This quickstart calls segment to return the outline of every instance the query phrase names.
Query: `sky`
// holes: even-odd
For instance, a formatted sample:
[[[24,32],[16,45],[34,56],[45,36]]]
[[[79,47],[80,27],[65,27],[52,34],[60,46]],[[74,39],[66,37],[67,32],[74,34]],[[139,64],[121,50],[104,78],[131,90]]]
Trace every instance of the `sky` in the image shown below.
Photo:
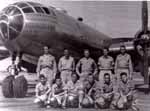
[[[85,20],[83,22],[88,25],[109,36],[113,38],[126,37],[134,37],[137,31],[141,29],[141,2],[139,1],[72,1],[54,0],[26,0],[28,1],[32,1],[41,3],[47,6],[52,6],[61,8],[67,10],[68,14],[74,17],[75,18],[81,17]],[[27,1],[25,0],[0,0],[0,10],[1,10],[6,6],[9,4],[19,1]],[[149,5],[149,14],[150,12],[150,2],[148,3]]]

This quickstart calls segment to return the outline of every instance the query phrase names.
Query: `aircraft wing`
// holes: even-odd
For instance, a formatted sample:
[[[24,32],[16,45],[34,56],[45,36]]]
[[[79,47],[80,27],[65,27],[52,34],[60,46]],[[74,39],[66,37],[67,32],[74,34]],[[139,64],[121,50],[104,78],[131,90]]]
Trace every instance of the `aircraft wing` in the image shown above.
[[[111,52],[119,52],[120,50],[120,45],[125,45],[126,46],[126,50],[129,51],[134,50],[134,39],[132,38],[115,38],[117,39],[112,39],[112,43],[109,48]]]

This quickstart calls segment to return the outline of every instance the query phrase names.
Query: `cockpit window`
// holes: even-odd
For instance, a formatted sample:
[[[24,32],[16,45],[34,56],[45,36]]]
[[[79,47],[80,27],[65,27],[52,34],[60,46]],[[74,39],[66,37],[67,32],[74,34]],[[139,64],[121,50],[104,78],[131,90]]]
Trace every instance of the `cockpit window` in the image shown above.
[[[44,12],[41,7],[34,7],[37,12],[40,13],[44,13]]]
[[[44,7],[42,7],[46,14],[50,14],[50,12],[48,8]]]
[[[21,8],[29,6],[27,4],[23,3],[16,3],[17,6]]]
[[[31,7],[27,7],[22,9],[24,13],[34,13],[34,12]]]

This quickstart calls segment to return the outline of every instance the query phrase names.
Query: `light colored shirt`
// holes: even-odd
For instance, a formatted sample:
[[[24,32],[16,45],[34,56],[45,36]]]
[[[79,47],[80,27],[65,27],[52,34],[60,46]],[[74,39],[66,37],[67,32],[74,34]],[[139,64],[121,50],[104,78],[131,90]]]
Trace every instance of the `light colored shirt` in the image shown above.
[[[47,91],[51,89],[49,83],[48,82],[44,85],[39,82],[36,86],[35,90],[36,94],[36,95],[41,96],[39,95],[44,95]]]
[[[109,93],[113,91],[113,83],[111,81],[110,84],[108,84],[104,83],[102,87],[102,92],[105,93]]]
[[[114,61],[112,57],[110,56],[106,56],[108,57],[101,56],[98,60],[99,69],[113,69]]]
[[[77,83],[73,83],[73,81],[71,80],[69,81],[68,81],[65,87],[67,87],[65,88],[72,92],[76,92],[78,90],[83,88],[83,87],[80,81],[79,80],[75,82]]]
[[[77,74],[80,74],[80,71],[79,71],[81,68],[81,74],[83,72],[87,72],[96,74],[97,72],[97,66],[95,62],[92,58],[88,58],[88,59],[84,57],[82,58],[81,58],[77,64],[76,69]]]
[[[115,66],[115,70],[120,69],[129,69],[130,73],[134,72],[133,71],[132,63],[130,55],[126,53],[127,54],[121,55],[123,54],[119,54],[116,59]]]
[[[55,74],[57,70],[57,68],[55,58],[55,57],[49,54],[46,55],[45,53],[42,57],[41,55],[38,61],[37,68],[37,73],[39,73],[41,69],[47,67],[53,70],[54,72]]]
[[[131,91],[132,91],[134,87],[133,88],[133,83],[129,80],[128,79],[127,83],[123,83],[122,81],[119,82],[118,87],[118,91],[124,93],[122,94],[126,95]]]
[[[67,60],[64,55],[63,57],[61,57],[58,64],[58,68],[60,72],[64,70],[68,70],[73,71],[75,69],[75,65],[74,58],[70,56]]]

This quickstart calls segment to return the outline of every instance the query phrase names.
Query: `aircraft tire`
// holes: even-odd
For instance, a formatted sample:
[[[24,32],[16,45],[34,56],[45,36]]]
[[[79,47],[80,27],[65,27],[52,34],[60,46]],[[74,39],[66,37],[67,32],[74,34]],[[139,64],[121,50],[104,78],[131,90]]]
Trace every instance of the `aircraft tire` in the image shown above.
[[[13,86],[14,76],[10,75],[8,76],[3,80],[2,85],[2,92],[4,96],[4,97],[8,98],[12,98],[14,96],[13,91]]]
[[[27,91],[28,87],[28,85],[27,81],[24,76],[20,76],[18,77],[14,80],[13,85],[14,97],[18,98],[22,98],[26,96]]]

